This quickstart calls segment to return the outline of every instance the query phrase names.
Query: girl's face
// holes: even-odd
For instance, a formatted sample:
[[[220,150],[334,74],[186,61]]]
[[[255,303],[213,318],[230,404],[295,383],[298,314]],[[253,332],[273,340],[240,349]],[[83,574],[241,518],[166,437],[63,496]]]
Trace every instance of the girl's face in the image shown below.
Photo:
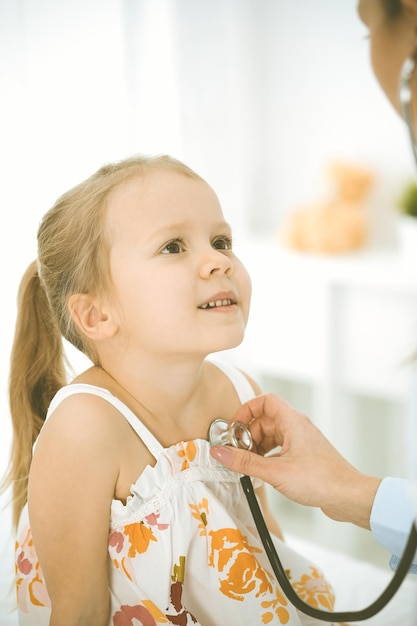
[[[109,198],[107,218],[107,229],[110,242],[110,268],[113,285],[112,300],[124,347],[161,355],[204,355],[236,346],[242,341],[249,311],[251,286],[247,272],[232,250],[230,226],[225,222],[219,202],[213,190],[204,182],[172,171],[154,170],[144,177],[132,179],[114,191]]]
[[[399,89],[401,68],[405,60],[415,52],[417,40],[416,30],[417,26],[417,0],[398,0],[399,10],[397,15],[390,17],[384,7],[382,0],[359,0],[358,7],[359,16],[369,30],[372,66],[377,79],[388,98],[397,111],[401,114],[399,99]],[[415,113],[417,109],[417,78],[414,77],[413,110],[414,118],[417,119]]]

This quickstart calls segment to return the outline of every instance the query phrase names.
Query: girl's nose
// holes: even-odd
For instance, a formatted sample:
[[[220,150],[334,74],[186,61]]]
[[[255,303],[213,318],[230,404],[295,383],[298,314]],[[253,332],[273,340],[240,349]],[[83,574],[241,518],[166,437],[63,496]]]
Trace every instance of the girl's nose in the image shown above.
[[[206,278],[209,277],[215,273],[221,273],[230,274],[232,270],[232,262],[229,256],[225,254],[222,251],[211,248],[210,252],[202,259],[200,268],[200,272],[202,276]]]

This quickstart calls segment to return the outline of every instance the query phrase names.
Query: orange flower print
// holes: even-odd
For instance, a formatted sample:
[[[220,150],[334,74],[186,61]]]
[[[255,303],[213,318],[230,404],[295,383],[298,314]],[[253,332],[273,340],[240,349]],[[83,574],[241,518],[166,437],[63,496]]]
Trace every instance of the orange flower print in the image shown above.
[[[124,534],[128,537],[130,545],[128,552],[128,556],[132,558],[136,557],[136,553],[143,554],[148,548],[151,541],[157,541],[157,540],[153,533],[152,529],[148,527],[142,522],[136,522],[125,526],[123,529]]]
[[[220,585],[219,589],[225,596],[238,601],[244,601],[246,595],[252,594],[263,599],[260,606],[265,609],[272,609],[264,613],[262,617],[264,625],[272,620],[275,612],[280,624],[285,624],[289,621],[290,615],[286,607],[288,603],[281,591],[273,585],[273,579],[270,573],[262,567],[254,555],[262,551],[249,545],[246,537],[242,535],[238,529],[229,528],[209,532],[212,539],[211,550],[209,557],[209,566],[214,567],[223,575],[219,578]]]
[[[262,618],[262,623],[267,624],[271,623],[274,618],[274,613],[278,617],[280,624],[287,624],[289,620],[290,616],[288,611],[285,607],[288,603],[285,597],[279,589],[275,586],[275,598],[273,598],[269,601],[264,600],[261,604],[262,608],[269,609],[263,613]]]
[[[300,597],[313,607],[319,608],[319,605],[332,612],[334,608],[335,598],[332,587],[325,579],[322,573],[318,571],[315,567],[311,566],[309,568],[313,574],[306,574],[302,575],[300,581],[291,583]]]
[[[260,565],[252,552],[261,552],[256,548],[248,546],[246,537],[242,535],[238,529],[229,528],[209,532],[212,539],[211,550],[209,557],[209,566],[218,568],[219,573],[226,574],[220,580],[220,590],[229,597],[238,600],[244,600],[244,594],[252,592],[258,587],[257,596],[267,591],[272,592],[272,586],[267,573]]]
[[[109,535],[108,548],[109,554],[115,567],[123,572],[129,580],[136,582],[134,568],[131,561],[139,554],[145,553],[149,547],[151,541],[157,542],[157,538],[153,535],[153,530],[141,521],[124,526],[122,531],[114,531]],[[150,523],[158,528],[158,530],[168,528],[168,525],[162,524],[158,524],[158,516],[148,516],[146,519],[150,518]]]
[[[209,533],[212,538],[212,549],[209,558],[209,565],[213,567],[215,566],[215,561],[216,551],[218,554],[218,567],[219,571],[222,571],[233,556],[238,550],[248,549],[252,552],[261,552],[261,550],[257,548],[249,546],[246,537],[242,535],[240,531],[236,528],[225,528],[217,531],[212,531]]]
[[[15,548],[16,560],[16,579],[17,601],[20,609],[24,614],[29,612],[29,604],[42,607],[51,607],[51,602],[46,587],[43,575],[33,544],[30,528],[27,527],[16,542]]]
[[[205,536],[207,532],[208,514],[208,502],[207,498],[203,498],[201,502],[198,505],[192,504],[189,505],[193,511],[192,516],[200,522],[198,526],[201,529],[200,536]]]
[[[191,441],[179,444],[178,452],[178,456],[185,458],[182,464],[181,471],[182,471],[190,467],[189,463],[195,460],[196,452],[196,446],[194,441]]]

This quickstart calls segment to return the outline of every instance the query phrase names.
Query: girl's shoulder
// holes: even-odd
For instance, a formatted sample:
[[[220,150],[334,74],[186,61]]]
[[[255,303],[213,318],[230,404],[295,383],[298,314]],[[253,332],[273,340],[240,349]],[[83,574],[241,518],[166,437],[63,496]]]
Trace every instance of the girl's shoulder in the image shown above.
[[[47,413],[45,422],[62,421],[61,427],[76,428],[80,427],[86,435],[90,429],[94,435],[95,430],[112,429],[118,424],[114,417],[124,411],[124,404],[117,405],[117,400],[107,385],[100,368],[94,366],[79,375],[69,384],[61,388],[52,399]]]
[[[69,445],[72,443],[77,444],[88,445],[94,448],[98,446],[110,436],[114,438],[119,428],[120,421],[114,418],[120,414],[114,406],[105,399],[106,390],[85,385],[69,385],[60,389],[51,402],[45,421],[35,445],[39,445],[39,441],[46,437],[56,443],[61,440]]]

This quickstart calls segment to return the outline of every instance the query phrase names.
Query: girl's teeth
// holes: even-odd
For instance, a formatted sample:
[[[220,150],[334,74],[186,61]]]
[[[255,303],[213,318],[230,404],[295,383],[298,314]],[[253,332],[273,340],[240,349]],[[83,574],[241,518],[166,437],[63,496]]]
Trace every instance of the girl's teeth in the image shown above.
[[[202,308],[211,308],[223,306],[231,305],[231,300],[225,299],[223,300],[211,301],[206,305]]]

